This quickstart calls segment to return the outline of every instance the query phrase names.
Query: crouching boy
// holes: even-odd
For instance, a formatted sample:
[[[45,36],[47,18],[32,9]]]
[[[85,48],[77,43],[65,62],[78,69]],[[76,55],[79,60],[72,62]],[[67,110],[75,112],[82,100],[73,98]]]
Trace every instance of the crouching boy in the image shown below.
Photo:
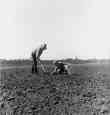
[[[53,70],[52,74],[68,74],[68,69],[67,64],[64,63],[60,61],[54,61],[53,63],[55,67],[54,72]]]

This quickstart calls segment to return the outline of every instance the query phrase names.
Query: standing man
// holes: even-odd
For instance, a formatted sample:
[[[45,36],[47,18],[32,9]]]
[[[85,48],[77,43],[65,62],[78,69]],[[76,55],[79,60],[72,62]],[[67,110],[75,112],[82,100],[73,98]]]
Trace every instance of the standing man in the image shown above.
[[[38,64],[40,61],[40,56],[42,55],[43,51],[47,49],[47,44],[45,43],[43,44],[42,44],[33,51],[31,55],[32,57],[33,62],[32,65],[32,73],[38,73]]]

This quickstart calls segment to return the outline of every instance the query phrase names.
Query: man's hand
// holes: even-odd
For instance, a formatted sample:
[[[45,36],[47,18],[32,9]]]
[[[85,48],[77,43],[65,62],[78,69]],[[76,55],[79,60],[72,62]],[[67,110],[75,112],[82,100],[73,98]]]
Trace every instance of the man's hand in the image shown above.
[[[37,58],[37,61],[40,65],[41,63],[41,62],[39,58]]]

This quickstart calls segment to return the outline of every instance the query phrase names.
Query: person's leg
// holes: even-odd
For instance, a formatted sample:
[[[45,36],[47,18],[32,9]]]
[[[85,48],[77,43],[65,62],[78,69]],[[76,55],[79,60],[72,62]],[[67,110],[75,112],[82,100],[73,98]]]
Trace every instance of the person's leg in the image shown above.
[[[32,75],[34,72],[34,64],[32,64]]]
[[[34,55],[33,51],[31,55],[32,57],[32,68],[31,71],[33,75],[34,72]]]
[[[59,74],[63,74],[64,72],[64,65],[61,63],[60,62],[59,68],[60,72],[59,70]]]
[[[60,68],[59,74],[63,74],[63,70],[64,69]]]
[[[34,58],[33,60],[32,69],[32,73],[36,73],[36,63]]]
[[[32,62],[32,75],[35,71],[34,62],[34,58],[31,59],[33,59]]]
[[[36,58],[35,63],[35,73],[39,74],[38,73],[38,60]]]

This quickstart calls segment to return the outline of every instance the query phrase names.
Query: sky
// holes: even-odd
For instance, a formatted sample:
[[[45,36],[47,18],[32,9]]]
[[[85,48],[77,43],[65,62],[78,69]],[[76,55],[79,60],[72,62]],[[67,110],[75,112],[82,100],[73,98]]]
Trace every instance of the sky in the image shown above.
[[[95,58],[101,59],[104,58],[110,58],[110,4],[110,0],[1,0],[0,3],[0,58],[11,59],[21,59],[30,58],[30,55],[33,49],[37,47],[37,45],[43,42],[46,42],[48,46],[46,51],[45,51],[41,57],[43,59],[52,59],[73,58],[77,56],[77,57],[82,59]]]

